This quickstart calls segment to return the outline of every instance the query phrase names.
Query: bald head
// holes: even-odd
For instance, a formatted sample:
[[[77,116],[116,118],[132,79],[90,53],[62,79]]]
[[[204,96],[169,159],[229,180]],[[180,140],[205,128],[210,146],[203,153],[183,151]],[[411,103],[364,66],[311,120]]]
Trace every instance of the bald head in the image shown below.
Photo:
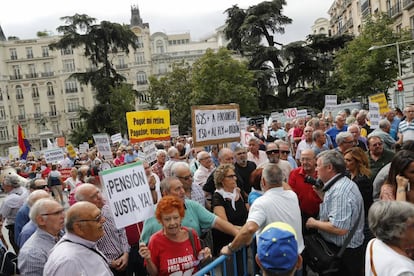
[[[44,190],[36,190],[29,194],[27,201],[29,207],[32,207],[35,203],[37,201],[40,199],[45,198],[51,198],[50,194]]]
[[[86,201],[94,204],[100,209],[103,207],[104,203],[101,192],[100,191],[95,185],[88,183],[84,183],[76,188],[75,195],[75,199],[77,202],[81,202]]]
[[[220,164],[233,164],[234,162],[234,154],[232,150],[228,148],[222,148],[219,152],[218,157]]]

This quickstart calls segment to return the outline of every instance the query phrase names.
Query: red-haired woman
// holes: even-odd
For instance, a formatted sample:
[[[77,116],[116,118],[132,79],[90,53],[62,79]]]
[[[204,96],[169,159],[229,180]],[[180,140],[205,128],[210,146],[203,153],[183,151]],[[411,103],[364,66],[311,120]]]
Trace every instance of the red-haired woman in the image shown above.
[[[181,226],[181,222],[184,216],[185,212],[183,201],[174,196],[164,196],[158,204],[155,215],[157,219],[164,228],[151,236],[148,246],[140,245],[139,252],[141,256],[145,259],[147,271],[151,275],[170,275],[180,271],[184,275],[192,275],[197,271],[197,267],[201,260],[211,256],[211,250],[207,247],[201,250],[201,245],[196,231]]]

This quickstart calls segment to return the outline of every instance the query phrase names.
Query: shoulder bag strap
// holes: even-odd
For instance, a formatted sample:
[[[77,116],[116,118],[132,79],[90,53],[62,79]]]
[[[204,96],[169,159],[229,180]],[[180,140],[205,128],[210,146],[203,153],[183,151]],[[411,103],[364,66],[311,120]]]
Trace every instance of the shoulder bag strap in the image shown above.
[[[188,228],[187,230],[188,232],[190,241],[192,246],[193,252],[193,254],[197,260],[197,252],[194,239],[194,236],[191,228]]]
[[[356,221],[348,235],[345,241],[340,250],[337,254],[337,258],[338,256],[340,258],[346,249],[347,246],[351,240],[354,234],[355,233],[361,218],[361,215],[363,211],[363,209],[361,209],[361,211],[359,213],[357,221]]]
[[[375,241],[374,239],[371,243],[369,251],[370,253],[370,262],[371,270],[374,276],[378,276],[377,275],[374,264],[373,259],[373,244]]]

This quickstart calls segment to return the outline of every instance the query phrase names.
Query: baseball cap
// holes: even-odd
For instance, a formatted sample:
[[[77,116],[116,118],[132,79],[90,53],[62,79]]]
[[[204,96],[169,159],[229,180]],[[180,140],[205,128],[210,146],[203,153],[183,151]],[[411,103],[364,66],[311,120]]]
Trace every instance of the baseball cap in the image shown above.
[[[266,226],[263,230],[258,239],[257,246],[257,256],[264,270],[276,273],[288,273],[293,269],[298,260],[298,248],[295,230],[288,224],[281,222],[275,222]]]

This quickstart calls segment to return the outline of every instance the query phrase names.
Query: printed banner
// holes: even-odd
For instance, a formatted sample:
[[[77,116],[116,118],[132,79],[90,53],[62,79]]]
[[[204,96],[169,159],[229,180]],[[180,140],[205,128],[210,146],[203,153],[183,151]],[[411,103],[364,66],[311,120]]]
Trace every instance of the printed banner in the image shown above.
[[[131,143],[133,143],[151,140],[170,140],[170,114],[169,110],[151,110],[149,111],[143,111],[127,112],[126,117],[127,121],[129,138]]]

